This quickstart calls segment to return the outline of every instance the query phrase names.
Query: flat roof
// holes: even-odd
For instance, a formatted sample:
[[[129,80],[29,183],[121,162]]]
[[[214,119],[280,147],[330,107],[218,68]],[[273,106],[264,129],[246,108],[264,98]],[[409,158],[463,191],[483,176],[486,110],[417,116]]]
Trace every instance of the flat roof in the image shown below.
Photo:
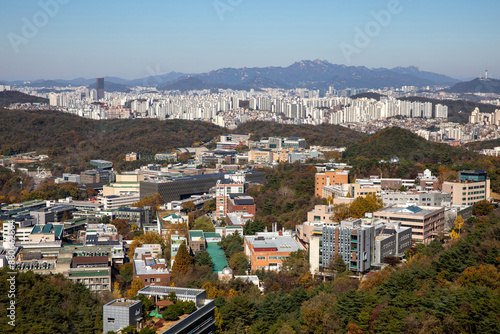
[[[104,263],[108,263],[108,257],[106,256],[77,256],[73,257],[73,264],[93,264]]]
[[[195,297],[207,291],[203,289],[195,289],[187,288],[173,287],[150,285],[138,291],[139,294],[162,295],[166,295],[168,296],[171,292],[175,292],[177,296],[181,296]]]
[[[130,300],[120,299],[116,299],[104,305],[104,306],[123,307],[130,307],[139,303],[141,303],[141,301],[139,300]]]
[[[275,236],[271,237],[257,236],[245,236],[245,239],[249,241],[249,243],[253,245],[254,249],[259,248],[275,248],[277,252],[291,252],[301,250],[306,250],[301,244],[296,241],[290,236]]]
[[[420,207],[413,206],[407,207],[400,205],[393,205],[388,207],[381,209],[373,213],[375,215],[378,213],[387,213],[399,215],[421,216],[425,216],[429,214],[432,214],[440,210],[440,209],[444,211],[444,207],[430,207],[426,206]]]
[[[110,274],[108,269],[104,269],[102,270],[87,271],[71,272],[70,270],[69,275],[69,277],[79,277],[98,276],[109,276]]]

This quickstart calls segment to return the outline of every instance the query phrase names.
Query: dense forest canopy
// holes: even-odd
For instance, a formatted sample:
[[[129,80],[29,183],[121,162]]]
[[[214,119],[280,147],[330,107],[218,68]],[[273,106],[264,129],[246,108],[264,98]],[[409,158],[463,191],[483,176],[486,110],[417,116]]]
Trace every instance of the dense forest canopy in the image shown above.
[[[337,125],[324,124],[320,125],[299,125],[283,124],[274,122],[258,121],[253,121],[241,124],[232,132],[237,133],[252,133],[255,139],[260,138],[273,136],[280,137],[301,137],[306,139],[308,145],[337,146],[345,146],[353,143],[365,137],[365,134]]]
[[[167,151],[177,147],[191,146],[195,143],[204,143],[224,133],[225,129],[207,122],[197,121],[177,120],[135,119],[91,120],[68,114],[54,111],[20,111],[0,110],[0,154],[9,155],[33,151],[44,152],[53,157],[61,157],[59,161],[69,166],[93,159],[104,159],[114,161],[124,160],[126,153],[135,152],[153,154]]]
[[[47,99],[30,95],[17,91],[0,91],[0,108],[7,107],[14,103],[41,103],[48,104],[49,100]]]

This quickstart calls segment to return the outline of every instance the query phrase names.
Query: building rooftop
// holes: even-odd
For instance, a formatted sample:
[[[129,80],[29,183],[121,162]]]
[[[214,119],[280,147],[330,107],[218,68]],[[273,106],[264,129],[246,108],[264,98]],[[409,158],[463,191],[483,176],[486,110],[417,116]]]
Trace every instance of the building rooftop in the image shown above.
[[[106,256],[77,256],[73,258],[72,263],[76,265],[79,264],[97,264],[108,263],[108,257]]]
[[[141,294],[145,294],[158,295],[168,296],[171,292],[176,292],[174,293],[178,296],[176,297],[183,296],[195,297],[205,292],[205,290],[201,289],[182,288],[178,287],[169,287],[165,286],[149,285],[142,289],[137,293]]]
[[[300,250],[304,250],[304,247],[290,236],[275,236],[271,237],[265,236],[245,236],[249,243],[253,245],[254,250],[258,251],[260,249],[273,249],[277,252],[291,252]]]
[[[104,305],[105,306],[122,307],[126,307],[128,308],[136,304],[141,303],[141,301],[139,300],[132,300],[120,299],[116,299]]]
[[[157,259],[150,257],[151,258],[146,258],[145,261],[141,260],[134,260],[134,265],[135,271],[137,275],[144,275],[155,274],[153,275],[162,274],[171,274],[166,266],[166,262],[165,259]],[[158,264],[165,264],[165,268],[162,268],[156,269],[152,267]]]
[[[82,277],[101,276],[109,276],[110,274],[108,269],[102,269],[100,270],[95,270],[91,271],[87,270],[83,271],[70,271],[69,273],[69,277]]]
[[[387,213],[403,215],[420,216],[425,216],[434,213],[438,210],[443,210],[444,212],[444,207],[437,207],[427,206],[423,207],[413,206],[409,206],[407,207],[403,205],[394,205],[387,207],[374,212],[374,214],[381,213]]]
[[[229,267],[225,254],[221,247],[215,242],[209,242],[206,249],[209,254],[211,258],[213,263],[214,263],[213,272],[217,272],[222,271],[225,267]]]

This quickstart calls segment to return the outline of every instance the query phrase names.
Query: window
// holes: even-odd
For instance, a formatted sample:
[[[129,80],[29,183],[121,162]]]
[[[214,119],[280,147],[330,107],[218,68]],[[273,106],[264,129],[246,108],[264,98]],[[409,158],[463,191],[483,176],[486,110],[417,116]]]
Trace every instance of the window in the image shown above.
[[[266,258],[266,256],[257,256],[257,260],[265,260]]]
[[[110,323],[115,323],[115,318],[107,318],[107,322]]]

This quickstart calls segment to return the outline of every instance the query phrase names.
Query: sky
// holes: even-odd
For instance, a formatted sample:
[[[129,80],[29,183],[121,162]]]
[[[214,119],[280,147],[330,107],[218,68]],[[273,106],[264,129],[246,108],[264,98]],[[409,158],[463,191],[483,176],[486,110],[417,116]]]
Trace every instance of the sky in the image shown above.
[[[89,78],[111,76],[133,79],[170,72],[199,73],[226,67],[250,67],[287,66],[299,60],[324,59],[332,63],[373,68],[415,65],[424,70],[445,74],[460,79],[477,77],[487,66],[490,77],[500,78],[500,1],[496,0],[431,0],[315,0],[146,0],[142,1],[80,0],[2,0],[0,6],[0,80],[71,79],[79,77]]]

